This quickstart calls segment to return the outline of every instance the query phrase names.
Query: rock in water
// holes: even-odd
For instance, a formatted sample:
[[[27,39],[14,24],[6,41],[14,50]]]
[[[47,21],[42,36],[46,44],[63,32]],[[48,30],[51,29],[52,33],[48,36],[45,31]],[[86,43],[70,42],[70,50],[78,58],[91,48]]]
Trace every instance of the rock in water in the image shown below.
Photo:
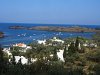
[[[4,37],[4,33],[2,32],[0,32],[0,38],[3,38]]]

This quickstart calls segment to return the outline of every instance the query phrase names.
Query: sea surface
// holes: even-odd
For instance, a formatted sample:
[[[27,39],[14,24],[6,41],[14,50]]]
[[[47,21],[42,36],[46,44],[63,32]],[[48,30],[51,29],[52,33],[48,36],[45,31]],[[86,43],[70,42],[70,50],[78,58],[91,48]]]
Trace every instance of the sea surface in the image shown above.
[[[49,39],[55,36],[60,38],[63,39],[67,38],[72,37],[80,36],[88,38],[92,38],[92,36],[96,33],[87,32],[89,33],[81,33],[69,32],[71,33],[67,32],[62,32],[48,31],[33,30],[26,30],[20,29],[16,30],[12,29],[9,29],[9,26],[24,26],[28,27],[35,26],[60,26],[67,27],[74,26],[78,26],[90,28],[100,28],[100,25],[71,25],[65,24],[67,25],[63,24],[29,24],[25,23],[27,24],[23,23],[0,23],[0,31],[4,32],[5,36],[4,38],[0,38],[0,44],[4,47],[9,46],[16,43],[23,43],[28,44],[36,41],[39,40]]]

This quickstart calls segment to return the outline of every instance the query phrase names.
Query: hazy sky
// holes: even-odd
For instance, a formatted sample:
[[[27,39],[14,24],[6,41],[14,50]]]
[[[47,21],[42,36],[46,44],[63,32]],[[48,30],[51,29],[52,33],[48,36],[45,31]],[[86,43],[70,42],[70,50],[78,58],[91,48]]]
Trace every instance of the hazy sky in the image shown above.
[[[17,22],[18,23],[43,23],[50,24],[48,23],[53,24],[96,24],[100,25],[100,0],[0,0],[0,22],[4,22],[9,23],[7,22],[13,23]]]

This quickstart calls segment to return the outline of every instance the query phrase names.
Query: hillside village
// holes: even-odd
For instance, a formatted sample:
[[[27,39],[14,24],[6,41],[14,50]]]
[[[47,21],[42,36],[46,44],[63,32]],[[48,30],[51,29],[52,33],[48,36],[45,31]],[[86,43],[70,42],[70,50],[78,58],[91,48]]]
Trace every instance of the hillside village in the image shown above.
[[[87,74],[85,75],[92,74],[96,73],[96,71],[90,72],[88,71],[92,71],[89,69],[90,65],[92,66],[93,64],[98,65],[100,61],[99,56],[97,56],[95,55],[99,53],[99,44],[94,41],[94,40],[81,37],[70,38],[62,39],[64,40],[57,38],[59,37],[53,37],[53,38],[46,40],[37,40],[37,42],[34,42],[28,45],[24,43],[19,43],[11,45],[11,47],[7,48],[3,48],[2,50],[4,54],[4,58],[9,67],[8,68],[12,70],[12,67],[9,66],[11,65],[19,69],[16,71],[19,71],[20,67],[18,68],[18,64],[22,65],[24,69],[26,64],[27,67],[30,66],[30,69],[33,65],[34,66],[31,70],[36,72],[33,72],[37,74],[39,70],[39,73],[44,73],[44,72],[48,75],[49,72],[51,75],[53,71],[53,74],[54,75],[54,73],[57,73],[56,75],[58,75],[62,73],[62,75],[65,73],[67,74],[72,73],[76,70],[81,70],[81,72],[76,72],[76,74],[77,75],[77,73],[80,73],[80,75],[83,75],[83,73]],[[59,70],[53,70],[50,68],[56,68]],[[69,70],[72,72],[65,71],[65,69]],[[6,75],[12,75],[8,73],[9,72],[13,72],[11,71],[6,72],[9,74]],[[78,69],[75,69],[75,64],[77,68]],[[27,71],[29,68],[26,68]],[[79,68],[83,68],[82,70]],[[28,71],[25,72],[29,73]],[[59,67],[63,66],[62,67],[62,68]],[[73,71],[71,70],[74,69]],[[91,61],[91,65],[90,63]],[[73,67],[72,65],[73,63]],[[86,67],[87,65],[87,69]],[[61,72],[59,73],[57,72]],[[42,66],[39,66],[40,65]],[[82,65],[84,66],[81,66]],[[23,71],[22,72],[23,74]],[[98,71],[97,72],[98,74]]]
[[[64,45],[65,44],[67,51],[72,42],[68,42],[70,43],[68,44],[63,43],[66,41],[60,39],[56,37],[52,37],[54,38],[50,39],[47,41],[48,40],[37,40],[37,44],[45,46],[53,46]],[[23,43],[20,43],[12,45],[13,50],[17,49],[15,48],[19,49],[19,52],[26,52],[31,49],[32,49],[32,46],[29,46]],[[81,53],[82,49],[83,51],[82,46],[85,47],[91,47],[92,49],[92,47],[96,48],[97,46],[97,44],[91,43],[89,44],[87,41],[81,44],[80,41],[78,45],[78,51],[79,49]],[[15,56],[15,60],[17,64],[20,59],[21,59],[23,65],[24,64],[28,64],[28,59],[23,56],[17,56],[19,55]],[[64,49],[63,48],[59,48],[57,52],[57,55],[60,61],[61,60],[63,62],[64,62],[63,53],[64,53]],[[11,59],[13,56],[11,50],[10,46],[9,48],[4,48],[3,50],[6,54],[7,52],[8,57],[11,57],[11,58],[9,58],[9,62],[11,62]],[[35,63],[33,62],[35,62],[37,58],[31,58],[31,62]],[[73,41],[73,45],[75,45],[76,41],[77,40]],[[52,56],[53,56],[53,54],[49,55]],[[50,42],[48,44],[48,41]]]

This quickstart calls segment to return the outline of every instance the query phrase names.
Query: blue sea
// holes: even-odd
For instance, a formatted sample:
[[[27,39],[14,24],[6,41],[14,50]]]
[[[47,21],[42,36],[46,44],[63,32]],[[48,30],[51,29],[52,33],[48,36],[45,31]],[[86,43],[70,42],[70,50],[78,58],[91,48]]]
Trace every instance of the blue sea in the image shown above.
[[[4,38],[0,38],[0,44],[5,47],[6,46],[10,46],[12,44],[19,43],[23,43],[28,44],[34,42],[38,40],[49,39],[55,36],[60,38],[63,39],[67,38],[72,37],[80,36],[88,38],[92,38],[92,36],[96,33],[87,32],[89,33],[76,33],[62,32],[49,31],[45,31],[33,30],[25,30],[21,29],[20,31],[20,29],[16,30],[12,29],[9,29],[9,26],[24,26],[28,27],[35,26],[60,26],[67,27],[74,26],[78,26],[90,28],[100,28],[100,25],[75,25],[61,24],[31,24],[25,23],[27,24],[23,23],[0,23],[0,31],[4,32],[5,36]]]

